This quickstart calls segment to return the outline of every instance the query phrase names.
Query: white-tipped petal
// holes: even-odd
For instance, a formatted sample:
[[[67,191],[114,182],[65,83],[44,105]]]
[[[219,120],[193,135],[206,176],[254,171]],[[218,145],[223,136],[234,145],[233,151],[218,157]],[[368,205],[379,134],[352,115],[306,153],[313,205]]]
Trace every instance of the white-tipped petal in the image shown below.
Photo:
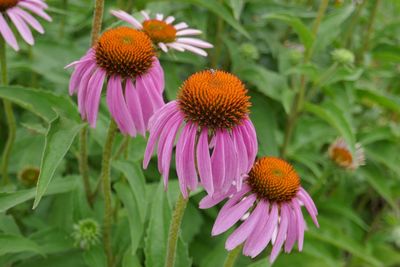
[[[202,31],[195,29],[184,29],[180,31],[178,31],[176,35],[178,36],[193,35],[198,35],[202,33]]]
[[[179,23],[175,25],[174,26],[176,30],[181,30],[189,27],[188,26],[185,22],[184,22],[180,22],[182,23]]]
[[[159,44],[158,42],[158,45],[161,49],[162,50],[165,52],[168,52],[168,48],[167,47],[164,43],[160,42]]]
[[[199,39],[191,38],[178,38],[176,41],[176,42],[190,45],[201,48],[212,48],[213,46],[213,45],[207,42],[203,41]]]

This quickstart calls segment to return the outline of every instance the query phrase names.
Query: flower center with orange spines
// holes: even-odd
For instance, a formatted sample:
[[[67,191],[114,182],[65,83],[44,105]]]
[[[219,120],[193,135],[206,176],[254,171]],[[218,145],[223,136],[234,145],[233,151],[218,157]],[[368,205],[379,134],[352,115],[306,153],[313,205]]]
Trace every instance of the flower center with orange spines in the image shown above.
[[[292,165],[281,159],[273,157],[264,157],[256,161],[251,170],[247,181],[254,193],[256,193],[259,198],[263,198],[273,202],[281,202],[290,201],[297,193],[300,187],[300,178],[292,166]]]
[[[231,129],[242,122],[249,112],[250,103],[245,86],[237,77],[227,72],[216,70],[206,70],[194,74],[185,81],[178,92],[178,100],[179,106],[184,114],[186,119],[213,130],[225,128],[226,129]]]
[[[336,147],[332,149],[331,154],[332,159],[339,165],[345,167],[347,167],[351,165],[353,161],[353,158],[351,152],[344,148]]]
[[[17,5],[19,1],[20,0],[0,0],[0,12],[3,12],[10,8],[11,8]]]
[[[162,42],[163,43],[170,43],[175,41],[176,37],[176,29],[171,25],[163,21],[154,19],[150,19],[152,20],[147,20],[143,22],[143,31],[151,38],[153,42],[158,43]]]
[[[99,39],[95,47],[96,64],[105,70],[108,75],[119,75],[125,78],[129,77],[133,78],[139,75],[144,74],[149,70],[152,65],[155,54],[150,38],[145,33],[126,27],[114,28],[103,33]]]

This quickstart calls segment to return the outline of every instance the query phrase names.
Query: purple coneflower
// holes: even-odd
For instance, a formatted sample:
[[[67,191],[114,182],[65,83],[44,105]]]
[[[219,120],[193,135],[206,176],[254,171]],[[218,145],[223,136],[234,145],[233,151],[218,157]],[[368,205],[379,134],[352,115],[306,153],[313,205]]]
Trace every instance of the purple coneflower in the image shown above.
[[[19,46],[15,37],[11,29],[8,24],[7,20],[9,19],[18,31],[23,39],[30,45],[34,45],[34,39],[31,31],[28,26],[30,26],[38,32],[42,34],[44,33],[44,29],[41,25],[28,11],[48,21],[52,21],[50,17],[44,10],[48,8],[47,4],[41,0],[0,0],[0,34],[4,39],[15,51],[19,51]]]
[[[315,225],[319,227],[316,217],[318,213],[314,203],[310,196],[300,185],[300,178],[290,164],[281,159],[272,157],[264,157],[256,161],[248,175],[240,192],[233,188],[224,195],[213,198],[207,195],[200,203],[200,208],[208,208],[216,204],[226,197],[231,197],[220,210],[212,230],[212,235],[217,235],[226,231],[241,219],[245,218],[243,222],[228,238],[225,246],[227,250],[232,250],[244,242],[243,254],[248,256],[255,257],[262,252],[270,242],[274,245],[269,259],[271,263],[276,259],[283,245],[285,252],[289,253],[297,240],[299,252],[302,250],[306,226],[300,206],[305,206]]]
[[[149,117],[164,104],[162,95],[164,88],[164,74],[153,48],[150,38],[144,33],[128,27],[120,27],[105,31],[94,47],[89,49],[85,56],[66,67],[75,66],[71,79],[69,89],[70,94],[77,93],[79,111],[83,119],[87,119],[91,126],[95,128],[103,84],[107,82],[107,103],[110,112],[122,133],[134,136],[138,132],[144,136],[148,125]]]
[[[146,33],[159,48],[165,52],[168,52],[168,49],[173,49],[182,52],[186,50],[203,56],[207,56],[207,52],[202,48],[213,48],[212,44],[196,38],[186,37],[189,36],[198,35],[202,33],[200,30],[190,28],[187,24],[183,22],[175,24],[171,24],[176,20],[172,15],[165,18],[163,14],[156,14],[155,18],[151,18],[147,12],[143,11],[141,12],[145,19],[142,23],[141,23],[132,16],[123,11],[110,11],[114,16],[131,24],[133,27]]]
[[[328,152],[330,158],[339,166],[349,170],[356,170],[360,166],[365,165],[365,157],[363,149],[359,143],[356,144],[356,149],[354,158],[347,144],[343,138],[337,138],[330,146]]]
[[[198,176],[207,193],[212,195],[216,192],[225,192],[230,188],[233,182],[240,188],[242,179],[241,175],[249,171],[254,161],[258,146],[254,127],[248,116],[250,104],[246,89],[243,84],[235,75],[222,71],[206,70],[194,74],[187,79],[181,87],[176,101],[171,101],[158,111],[152,118],[150,124],[150,135],[144,158],[144,167],[147,167],[157,142],[158,168],[163,175],[165,188],[167,185],[170,165],[175,139],[179,136],[176,145],[176,165],[180,188],[184,198],[188,196],[187,188],[194,191],[198,184]]]

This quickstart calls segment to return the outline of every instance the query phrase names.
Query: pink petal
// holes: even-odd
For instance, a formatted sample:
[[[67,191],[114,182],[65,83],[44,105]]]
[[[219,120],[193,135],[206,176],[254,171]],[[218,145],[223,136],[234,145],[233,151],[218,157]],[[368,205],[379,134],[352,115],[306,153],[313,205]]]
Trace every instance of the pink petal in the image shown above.
[[[152,104],[153,112],[157,111],[160,108],[165,104],[163,99],[162,94],[157,88],[155,84],[153,84],[153,81],[150,75],[145,75],[147,76],[140,76],[136,78],[136,83],[137,87],[142,87],[146,90]]]
[[[203,41],[199,39],[193,38],[177,38],[177,40],[176,41],[180,43],[191,45],[195,47],[204,48],[212,48],[213,46],[213,45],[207,42]]]
[[[38,6],[39,7],[43,9],[47,9],[48,7],[48,5],[44,2],[40,0],[22,0],[28,2],[29,2],[33,4]]]
[[[185,30],[181,30],[176,33],[176,36],[183,36],[194,35],[198,35],[202,33],[202,31],[195,29],[183,29]]]
[[[207,209],[212,207],[216,205],[233,194],[237,192],[236,187],[232,186],[226,193],[220,192],[216,192],[212,195],[207,195],[201,200],[199,204],[199,208],[203,209]]]
[[[222,138],[222,132],[218,130],[215,134],[215,145],[213,153],[211,158],[212,170],[213,178],[214,190],[222,190],[222,187],[224,183],[225,173],[226,168],[225,164],[224,143]]]
[[[297,196],[299,199],[299,200],[303,202],[315,225],[319,228],[319,224],[316,217],[317,215],[314,208],[315,206],[311,198],[310,198],[306,196],[300,191],[299,191]]]
[[[141,135],[145,136],[146,131],[146,127],[145,125],[140,101],[135,88],[131,80],[132,79],[127,79],[126,82],[125,96],[127,104],[128,109],[130,113],[136,129]]]
[[[149,14],[145,11],[141,11],[141,13],[145,19],[146,20],[150,20]]]
[[[282,205],[281,208],[280,219],[279,228],[276,241],[271,252],[269,259],[270,263],[273,263],[279,254],[283,244],[285,240],[288,227],[289,217],[287,209],[285,205]]]
[[[225,130],[223,130],[222,133],[222,139],[224,143],[224,147],[225,163],[224,165],[226,169],[225,171],[225,175],[224,182],[222,190],[227,191],[234,181],[238,178],[240,178],[240,175],[238,173],[238,155],[236,150],[232,139],[229,133]]]
[[[240,131],[238,131],[236,127],[232,130],[232,134],[237,153],[239,155],[238,160],[238,164],[239,174],[247,173],[251,169],[248,169],[248,159],[246,156],[242,156],[247,154],[247,150],[243,141],[242,135]]]
[[[124,21],[129,23],[136,29],[142,29],[142,24],[138,21],[135,18],[124,11],[120,10],[119,11],[113,10],[111,10],[111,14],[116,17]]]
[[[188,27],[188,25],[184,22],[180,22],[182,23],[179,23],[175,25],[174,24],[175,29],[179,31],[180,30]]]
[[[223,210],[220,211],[217,217],[212,230],[212,235],[214,236],[222,233],[226,231],[238,221],[239,221],[248,210],[253,204],[256,199],[256,195],[253,194],[244,199],[234,206],[230,207],[229,209]]]
[[[171,24],[175,19],[173,16],[169,16],[164,20],[167,24]]]
[[[78,105],[78,109],[81,115],[82,119],[86,119],[87,116],[86,111],[87,109],[85,105],[86,105],[86,99],[88,91],[88,84],[93,73],[96,69],[97,68],[96,64],[90,64],[83,74],[82,73],[82,78],[79,84],[79,88],[77,90],[78,94],[77,95]]]
[[[269,216],[269,202],[266,201],[262,199],[258,205],[262,204],[264,206],[261,210],[260,219],[258,220],[258,224],[249,235],[246,240],[243,249],[243,254],[245,255],[249,255],[253,253],[257,248],[258,244],[257,240],[261,237],[260,236],[265,234],[265,228],[267,224]]]
[[[86,103],[85,105],[86,109],[87,119],[93,129],[96,125],[97,118],[100,100],[104,81],[107,75],[105,71],[101,69],[97,69],[96,73],[92,75],[92,76],[88,84],[88,96],[86,99]]]
[[[292,208],[289,204],[284,203],[283,205],[286,205],[288,213],[288,218],[289,218],[287,234],[285,245],[285,247],[284,249],[286,253],[289,253],[292,249],[298,236],[297,227],[297,218],[295,213]]]
[[[245,241],[249,236],[252,232],[255,227],[259,225],[259,221],[265,219],[261,217],[261,216],[267,208],[267,206],[266,202],[262,201],[260,201],[256,206],[256,208],[252,211],[247,219],[230,235],[225,244],[225,248],[228,250],[232,250]]]
[[[197,163],[200,179],[202,184],[209,195],[213,195],[214,192],[213,179],[212,171],[211,166],[211,160],[208,141],[208,129],[204,127],[201,132],[200,136],[199,137],[197,148]]]
[[[188,139],[185,143],[184,153],[183,172],[183,176],[187,180],[188,188],[192,191],[196,189],[198,184],[198,178],[196,169],[195,158],[195,141],[197,133],[197,126],[193,124],[193,125],[189,131],[188,135]]]
[[[18,4],[18,6],[23,7],[39,16],[48,21],[52,21],[51,17],[45,12],[44,13],[43,9],[32,3],[20,1]]]
[[[0,32],[5,41],[16,51],[20,50],[19,49],[19,47],[15,37],[7,23],[2,14],[0,12]]]
[[[131,136],[136,136],[136,130],[135,128],[124,98],[122,86],[122,81],[120,77],[115,75],[110,77],[107,90],[107,99],[106,97],[108,107],[111,114],[119,128],[123,134],[128,134]]]
[[[13,12],[14,12],[22,19],[37,31],[42,34],[44,33],[44,30],[40,23],[31,15],[27,12],[17,7],[15,7],[13,8]]]
[[[176,166],[177,174],[179,182],[180,189],[184,197],[187,198],[188,194],[187,190],[188,184],[186,177],[184,176],[185,152],[184,154],[185,145],[190,137],[189,138],[190,130],[193,127],[191,123],[187,123],[183,128],[183,129],[179,138],[176,145]]]
[[[29,28],[26,24],[24,20],[21,19],[18,15],[18,13],[15,13],[13,9],[8,9],[6,12],[22,37],[28,44],[32,45],[34,44],[34,40],[31,32]]]
[[[292,203],[293,209],[295,213],[295,215],[297,219],[297,227],[298,245],[298,250],[301,251],[302,251],[304,239],[305,223],[301,210],[301,208],[297,201],[294,198],[291,203]]]

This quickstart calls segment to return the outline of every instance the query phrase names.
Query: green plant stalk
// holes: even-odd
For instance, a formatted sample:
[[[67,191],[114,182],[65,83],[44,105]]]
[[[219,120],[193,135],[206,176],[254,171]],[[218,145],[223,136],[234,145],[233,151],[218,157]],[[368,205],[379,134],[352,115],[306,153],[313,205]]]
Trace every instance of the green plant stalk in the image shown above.
[[[15,139],[16,133],[16,123],[11,102],[7,100],[3,100],[3,102],[8,128],[8,135],[5,147],[2,156],[1,168],[2,178],[3,185],[8,184],[9,180],[8,173],[8,168],[9,160]],[[5,41],[0,35],[0,57],[2,84],[4,86],[8,84],[7,73],[6,50],[6,46]]]
[[[113,267],[113,258],[111,237],[112,217],[113,219],[112,205],[111,178],[110,180],[111,168],[112,150],[115,137],[117,129],[117,126],[113,119],[111,120],[107,135],[106,141],[103,152],[102,161],[101,178],[103,191],[104,201],[104,209],[105,207],[103,226],[103,242],[104,248],[107,258],[107,267]]]
[[[87,151],[88,143],[87,145],[88,126],[84,126],[80,133],[80,145],[79,165],[80,173],[81,173],[84,185],[87,200],[91,206],[95,198],[95,194],[91,192],[90,183],[88,161],[88,155]],[[102,25],[102,19],[104,11],[104,0],[96,0],[95,5],[93,16],[92,28],[91,37],[91,45],[93,46],[97,41],[99,37]]]
[[[182,194],[180,194],[176,203],[176,205],[173,213],[169,230],[168,240],[167,247],[167,251],[165,263],[165,267],[174,267],[174,266],[176,255],[177,242],[179,237],[180,231],[180,227],[185,210],[188,202],[188,198],[186,199],[184,198]]]
[[[367,2],[368,1],[363,1],[361,4],[357,5],[356,11],[352,17],[346,32],[343,39],[344,41],[343,43],[343,47],[349,48],[349,46],[350,46],[354,29],[357,24],[359,17],[361,13],[362,8],[364,7]]]
[[[61,39],[63,39],[65,34],[66,15],[63,15],[61,18],[60,24],[59,35]],[[62,9],[65,11],[67,11],[68,7],[68,0],[62,0]]]
[[[332,77],[333,73],[334,75],[337,69],[339,63],[335,62],[322,74],[318,80],[314,82],[314,83],[310,89],[308,94],[308,98],[311,99],[314,97],[317,92],[317,89],[319,85],[323,82],[324,82],[331,77]]]
[[[360,52],[356,58],[357,58],[357,62],[362,62],[363,60],[364,55],[369,48],[370,42],[369,44],[372,35],[373,33],[373,28],[377,13],[381,0],[375,0],[374,5],[372,8],[371,16],[370,17],[366,32],[364,39],[364,43],[362,48],[361,48]]]
[[[304,74],[300,77],[300,88],[296,96],[293,104],[289,114],[284,135],[284,139],[280,154],[281,157],[285,157],[286,153],[287,153],[287,149],[292,137],[295,125],[297,121],[299,115],[303,107],[304,100],[306,92],[306,78]],[[312,32],[315,37],[317,34],[322,20],[325,15],[329,2],[329,0],[322,0],[319,7],[317,15],[312,27]],[[305,52],[304,64],[309,62],[312,56],[314,50],[314,46],[315,42],[310,49]]]
[[[224,22],[222,18],[218,16],[217,21],[217,25],[216,32],[215,36],[216,36],[215,42],[215,46],[213,54],[212,53],[211,64],[212,68],[216,69],[218,67],[219,57],[221,53],[222,42],[222,38],[221,36],[223,32],[224,28]],[[219,0],[219,1],[222,5],[224,1],[223,0]]]
[[[233,267],[236,261],[238,256],[239,256],[240,252],[242,249],[243,245],[239,245],[234,249],[229,252],[226,258],[224,263],[224,267]]]

